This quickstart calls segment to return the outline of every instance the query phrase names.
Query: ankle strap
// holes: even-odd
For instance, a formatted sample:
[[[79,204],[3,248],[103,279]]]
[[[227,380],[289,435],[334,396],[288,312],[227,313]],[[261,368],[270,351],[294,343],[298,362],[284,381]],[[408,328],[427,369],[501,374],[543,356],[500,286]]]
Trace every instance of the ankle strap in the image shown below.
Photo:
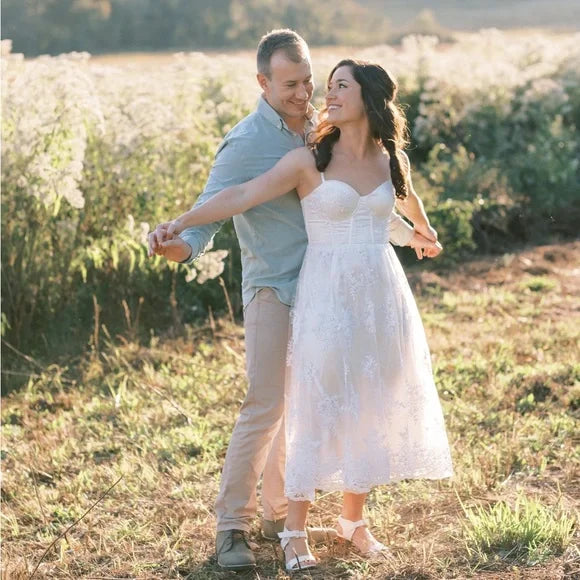
[[[350,541],[354,533],[357,528],[363,526],[367,526],[367,522],[363,519],[356,521],[352,521],[345,518],[339,515],[338,522],[342,529],[342,536]]]
[[[285,528],[283,532],[278,533],[278,537],[281,539],[298,538],[307,538],[307,534],[305,530],[288,530]]]

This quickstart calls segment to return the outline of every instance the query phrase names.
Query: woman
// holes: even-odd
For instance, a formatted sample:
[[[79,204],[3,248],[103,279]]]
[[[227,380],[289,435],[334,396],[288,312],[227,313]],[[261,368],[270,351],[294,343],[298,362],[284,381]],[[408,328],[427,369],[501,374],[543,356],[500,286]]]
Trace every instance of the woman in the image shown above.
[[[365,498],[372,486],[412,478],[442,478],[452,476],[451,460],[441,409],[432,375],[429,352],[419,314],[403,272],[389,240],[415,248],[419,255],[434,257],[443,249],[411,228],[392,211],[396,200],[403,204],[411,185],[409,161],[403,152],[406,121],[394,103],[397,86],[382,66],[344,59],[334,69],[329,78],[325,111],[311,146],[289,152],[274,168],[252,181],[225,189],[201,206],[180,216],[168,227],[168,236],[180,233],[185,228],[224,219],[296,189],[301,200],[309,243],[300,275],[292,319],[292,336],[289,343],[286,406],[287,453],[285,490],[290,502],[285,531],[280,534],[288,571],[311,567],[317,564],[307,545],[305,526],[308,509],[316,490],[343,491],[343,509],[338,521],[338,535],[354,544],[362,554],[373,556],[387,549],[371,535],[362,517]]]

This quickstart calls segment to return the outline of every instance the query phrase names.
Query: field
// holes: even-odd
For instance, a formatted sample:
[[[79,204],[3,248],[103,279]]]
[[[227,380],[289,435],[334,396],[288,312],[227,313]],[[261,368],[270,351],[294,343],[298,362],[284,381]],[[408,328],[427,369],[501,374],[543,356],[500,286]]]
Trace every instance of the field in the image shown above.
[[[139,55],[91,58],[89,54],[73,54],[28,60],[10,52],[9,41],[3,41],[2,208],[3,315],[0,325],[4,339],[16,348],[51,363],[55,356],[81,356],[86,346],[94,348],[92,327],[96,314],[113,335],[125,332],[129,311],[131,332],[147,339],[152,329],[178,328],[213,313],[228,313],[223,287],[228,291],[234,315],[241,315],[239,251],[231,225],[216,238],[216,248],[194,266],[168,266],[162,259],[146,260],[144,241],[150,227],[189,208],[203,188],[215,150],[224,134],[255,106],[258,95],[254,59],[248,52]],[[580,58],[578,34],[506,33],[490,30],[475,34],[461,34],[453,44],[441,44],[433,37],[408,37],[398,46],[314,49],[315,104],[322,105],[327,71],[347,54],[381,63],[397,77],[412,137],[411,156],[415,183],[433,223],[446,243],[446,251],[436,264],[450,266],[474,255],[524,243],[545,243],[554,238],[573,239],[578,233],[580,176]],[[25,372],[10,349],[5,354],[12,371]],[[11,376],[9,388],[19,385]]]
[[[447,482],[407,482],[373,491],[366,513],[377,535],[391,545],[396,560],[371,565],[337,545],[318,550],[322,564],[312,578],[421,578],[543,579],[576,578],[580,572],[578,537],[578,417],[580,397],[577,333],[580,287],[580,242],[540,247],[466,264],[445,277],[410,267],[409,274],[424,319],[453,452],[455,477]],[[3,531],[2,563],[5,579],[27,578],[44,555],[37,578],[226,578],[213,561],[214,519],[212,508],[226,446],[244,391],[242,328],[220,320],[212,326],[189,327],[185,339],[153,338],[148,345],[105,340],[101,351],[83,361],[77,379],[70,378],[69,370],[55,366],[39,370],[26,387],[5,399],[3,407]],[[259,553],[258,571],[239,576],[250,578],[285,578],[277,547],[253,534]],[[313,506],[312,521],[332,525],[340,501],[337,494],[321,495]],[[497,517],[498,531],[486,519],[504,501],[509,508]],[[120,477],[120,481],[85,517],[62,536]],[[482,519],[470,521],[466,514],[482,508]],[[528,515],[520,521],[514,516],[517,503]]]
[[[213,249],[192,267],[146,259],[145,240],[150,227],[189,208],[204,185],[217,144],[230,127],[254,107],[258,95],[251,52],[90,57],[84,53],[25,60],[3,42],[2,77],[2,409],[2,576],[7,579],[42,578],[216,579],[229,577],[214,564],[214,504],[225,451],[245,390],[243,329],[241,325],[239,250],[231,226],[224,226]],[[372,491],[366,514],[377,536],[391,545],[395,559],[371,564],[335,544],[317,550],[321,563],[312,578],[442,579],[580,579],[578,422],[580,411],[579,313],[580,309],[579,205],[580,177],[580,45],[577,34],[491,31],[458,35],[455,43],[440,44],[432,37],[409,37],[399,46],[359,47],[353,55],[382,63],[396,74],[411,130],[414,182],[446,250],[432,263],[418,263],[407,249],[400,252],[425,323],[454,459],[455,477],[445,482],[410,481]],[[260,565],[244,578],[285,578],[277,546],[259,538],[253,533]],[[321,105],[326,73],[350,48],[314,49],[315,102]],[[332,525],[340,498],[320,494],[312,511],[312,522]]]

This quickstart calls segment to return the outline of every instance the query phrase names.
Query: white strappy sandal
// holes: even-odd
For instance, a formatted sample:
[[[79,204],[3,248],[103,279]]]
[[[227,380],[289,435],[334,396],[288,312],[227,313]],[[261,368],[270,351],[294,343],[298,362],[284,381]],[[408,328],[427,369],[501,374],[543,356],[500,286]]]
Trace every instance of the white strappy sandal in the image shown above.
[[[290,572],[302,570],[315,567],[317,563],[307,544],[308,553],[300,556],[299,556],[294,552],[297,556],[287,561],[286,552],[286,548],[292,538],[308,538],[306,530],[289,530],[284,526],[284,531],[277,534],[281,541],[281,546],[284,551],[286,571]]]
[[[372,542],[369,542],[369,545],[364,548],[352,539],[357,528],[362,527],[367,527],[367,522],[363,519],[354,522],[339,515],[338,522],[340,528],[338,531],[338,537],[350,542],[354,545],[362,556],[370,558],[383,557],[387,555],[390,551],[386,546],[375,539],[371,533]]]

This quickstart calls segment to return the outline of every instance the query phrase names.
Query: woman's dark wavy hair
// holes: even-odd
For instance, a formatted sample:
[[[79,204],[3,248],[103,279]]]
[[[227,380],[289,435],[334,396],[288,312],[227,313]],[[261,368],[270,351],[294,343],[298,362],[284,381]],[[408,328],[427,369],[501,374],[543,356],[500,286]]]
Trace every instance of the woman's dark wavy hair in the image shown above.
[[[391,179],[397,197],[405,199],[408,193],[406,174],[406,164],[401,162],[402,157],[401,153],[408,144],[406,119],[398,105],[394,103],[397,93],[398,87],[395,81],[381,65],[350,59],[340,61],[329,74],[328,84],[337,69],[344,66],[349,67],[356,82],[360,84],[362,97],[372,136],[380,141],[389,154],[390,160]],[[340,137],[340,129],[327,122],[327,108],[321,111],[321,121],[309,145],[314,154],[317,170],[324,172],[331,160],[333,147]]]

